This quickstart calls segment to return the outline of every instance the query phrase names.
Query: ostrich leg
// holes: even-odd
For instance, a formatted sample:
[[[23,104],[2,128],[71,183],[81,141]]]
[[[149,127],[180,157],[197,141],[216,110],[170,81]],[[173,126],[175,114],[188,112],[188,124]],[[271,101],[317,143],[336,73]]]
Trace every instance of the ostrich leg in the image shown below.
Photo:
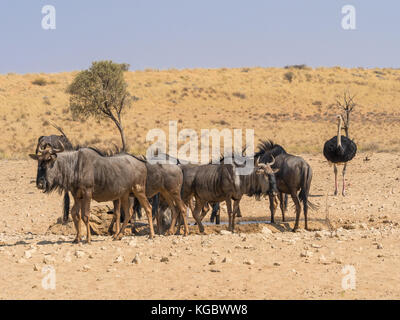
[[[345,175],[346,171],[347,163],[345,163],[344,166],[342,174],[343,178],[342,194],[343,196],[347,195],[345,193]]]
[[[338,172],[336,164],[334,164],[334,168],[335,182],[335,188],[334,195],[336,196],[338,193],[338,189],[337,176],[337,172]]]

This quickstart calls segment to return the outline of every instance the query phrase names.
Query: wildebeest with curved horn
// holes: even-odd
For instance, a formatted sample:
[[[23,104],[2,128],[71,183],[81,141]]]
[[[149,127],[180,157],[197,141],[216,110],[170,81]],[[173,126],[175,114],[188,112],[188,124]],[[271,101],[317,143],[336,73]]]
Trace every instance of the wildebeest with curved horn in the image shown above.
[[[229,219],[228,229],[234,232],[235,221],[235,217],[240,200],[244,194],[249,194],[253,195],[257,192],[266,192],[270,187],[270,179],[274,181],[274,174],[268,164],[256,164],[251,173],[247,175],[237,175],[237,164],[224,163],[222,158],[218,164],[194,165],[181,165],[184,176],[184,182],[182,192],[182,199],[187,203],[194,195],[196,202],[193,214],[200,232],[204,232],[204,227],[201,222],[204,217],[204,212],[200,216],[200,212],[203,208],[206,202],[212,203],[225,201],[227,208]],[[276,186],[272,187],[276,192]],[[234,204],[232,209],[232,199]]]
[[[113,201],[119,199],[125,212],[129,212],[129,197],[131,193],[138,199],[147,213],[150,230],[150,238],[154,238],[154,232],[150,205],[146,197],[145,191],[147,171],[145,163],[130,155],[122,153],[117,155],[105,156],[92,148],[84,148],[74,151],[63,151],[64,148],[56,149],[47,146],[45,150],[40,147],[39,154],[30,154],[31,158],[38,161],[38,167],[36,183],[37,187],[47,193],[57,190],[62,191],[70,191],[74,199],[74,205],[71,212],[77,233],[74,242],[78,243],[81,239],[80,220],[82,219],[86,226],[87,236],[87,242],[91,243],[90,224],[90,203],[93,198],[98,202]],[[116,239],[121,236],[121,230],[115,235]]]
[[[312,170],[310,166],[303,158],[289,154],[280,146],[275,144],[270,140],[268,141],[261,141],[259,145],[259,149],[255,155],[255,158],[259,159],[260,162],[265,163],[271,161],[271,157],[275,157],[275,164],[271,167],[274,169],[276,168],[280,170],[276,173],[277,186],[280,193],[290,194],[296,207],[296,219],[293,231],[298,230],[301,208],[300,201],[303,201],[303,206],[305,221],[305,229],[308,229],[308,221],[307,219],[308,207],[315,209],[316,207],[308,199],[312,178]],[[271,203],[272,201],[270,197],[271,223],[274,223],[275,206]],[[280,196],[280,201],[283,202],[282,195]],[[284,214],[284,210],[282,210],[282,214]]]
[[[35,154],[38,154],[40,148],[43,150],[48,146],[56,150],[62,148],[66,151],[75,150],[72,144],[62,129],[54,123],[50,124],[62,134],[60,135],[39,136],[37,144]],[[69,213],[70,200],[68,191],[65,191],[64,195],[63,216],[63,222],[67,222]]]

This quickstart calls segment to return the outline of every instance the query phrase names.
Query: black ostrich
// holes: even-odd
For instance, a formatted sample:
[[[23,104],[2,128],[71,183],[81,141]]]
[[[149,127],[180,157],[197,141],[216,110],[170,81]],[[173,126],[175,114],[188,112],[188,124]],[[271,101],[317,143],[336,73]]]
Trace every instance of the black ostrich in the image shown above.
[[[334,165],[335,183],[335,190],[334,195],[337,195],[338,191],[337,176],[337,165],[343,164],[344,166],[342,174],[343,176],[343,180],[342,195],[345,196],[345,175],[347,163],[353,159],[356,154],[357,148],[356,144],[352,140],[345,136],[341,135],[342,117],[338,114],[338,132],[336,136],[325,142],[323,150],[323,154],[328,161]]]

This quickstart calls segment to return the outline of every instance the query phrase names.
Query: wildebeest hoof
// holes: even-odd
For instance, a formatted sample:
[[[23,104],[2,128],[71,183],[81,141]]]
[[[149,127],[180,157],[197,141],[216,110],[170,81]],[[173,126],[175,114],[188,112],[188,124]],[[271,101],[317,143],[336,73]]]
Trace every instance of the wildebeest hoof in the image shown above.
[[[79,243],[80,240],[77,238],[75,238],[72,243],[76,244]]]
[[[292,232],[296,232],[298,229],[298,227],[296,227],[292,229]]]

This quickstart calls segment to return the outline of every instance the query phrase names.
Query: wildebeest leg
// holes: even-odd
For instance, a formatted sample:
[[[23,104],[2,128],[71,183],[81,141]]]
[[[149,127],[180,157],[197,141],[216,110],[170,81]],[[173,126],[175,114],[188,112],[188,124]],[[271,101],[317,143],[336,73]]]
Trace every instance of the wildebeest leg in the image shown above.
[[[269,199],[269,203],[271,215],[271,220],[270,218],[271,222],[270,220],[271,223],[275,223],[274,218],[276,208],[275,203],[275,199],[273,195],[270,194],[268,195]]]
[[[200,232],[203,233],[204,231],[204,227],[201,222],[201,217],[199,216],[200,212],[202,209],[205,203],[206,202],[199,200],[201,199],[196,198],[196,204],[193,212],[193,216],[198,226]]]
[[[74,243],[79,243],[81,239],[81,235],[80,220],[81,220],[80,213],[80,204],[81,200],[79,199],[74,198],[74,204],[71,210],[71,213],[75,228],[77,233],[76,237],[73,242]]]
[[[295,204],[296,208],[296,218],[294,227],[292,231],[294,232],[298,229],[300,216],[301,210],[300,202],[298,198],[297,193],[296,191],[292,191],[291,194],[292,199]]]
[[[234,200],[232,216],[232,232],[234,231],[235,223],[235,221],[236,213],[240,211],[240,207],[239,206],[240,200]]]
[[[334,164],[334,168],[335,182],[335,188],[334,195],[336,196],[338,193],[338,189],[337,176],[337,172],[338,172],[336,164]]]
[[[116,232],[113,237],[115,239],[113,240],[121,239],[123,235],[125,229],[131,217],[132,213],[132,211],[129,204],[130,204],[129,199],[129,195],[125,195],[121,197],[120,202],[120,207],[121,205],[125,213],[124,221],[122,226],[119,231],[120,232]]]
[[[233,217],[234,213],[232,211],[232,206],[231,199],[228,199],[225,201],[226,203],[228,214],[228,220],[229,218],[228,226],[228,230],[233,232],[234,230],[233,222],[234,218]]]
[[[137,198],[141,205],[144,209],[148,218],[148,222],[150,231],[150,236],[149,234],[150,239],[154,239],[154,231],[152,213],[152,209],[150,204],[142,187],[138,186],[133,189],[133,191],[136,198]]]
[[[240,207],[239,205],[236,215],[236,217],[242,217]]]
[[[91,242],[90,220],[90,209],[91,195],[91,191],[86,191],[82,200],[82,209],[81,207],[82,213],[82,219],[86,226],[87,238],[87,243],[90,244]]]
[[[113,231],[114,223],[116,223],[116,230],[115,234],[118,234],[120,229],[120,213],[121,203],[119,199],[113,201],[114,211],[114,212],[112,220],[108,229],[108,233],[112,235]]]
[[[200,219],[203,220],[206,215],[209,211],[210,209],[209,204],[210,203],[206,202],[203,207],[201,211]]]
[[[342,192],[342,196],[343,196],[347,195],[345,193],[345,172],[346,174],[347,163],[345,163],[343,169],[342,173],[343,181]]]
[[[280,207],[282,215],[282,221],[285,222],[285,212],[286,210],[283,197],[283,193],[281,192],[278,193],[278,194],[280,205]]]
[[[219,202],[212,204],[212,213],[210,218],[210,222],[214,222],[214,219],[216,224],[220,224],[220,206]],[[240,213],[240,209],[239,207],[239,211]]]
[[[186,208],[178,193],[178,195],[175,194],[174,197],[175,198],[174,200],[176,204],[177,208],[177,209],[180,213],[179,219],[180,217],[180,222],[179,225],[183,219],[184,229],[184,236],[187,236],[189,233],[188,224],[186,214]],[[175,223],[175,222],[173,218],[171,226],[176,224]]]

